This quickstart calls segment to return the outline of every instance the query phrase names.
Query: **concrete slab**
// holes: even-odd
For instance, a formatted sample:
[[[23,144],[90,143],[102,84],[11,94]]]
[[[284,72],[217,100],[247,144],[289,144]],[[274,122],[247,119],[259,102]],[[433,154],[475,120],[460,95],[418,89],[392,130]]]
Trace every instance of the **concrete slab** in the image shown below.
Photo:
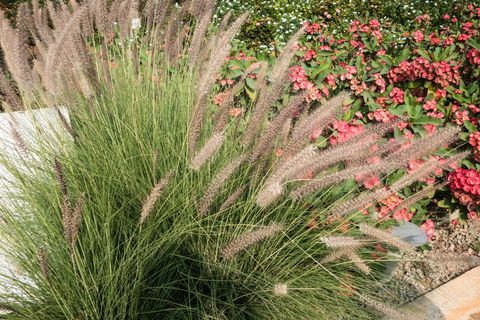
[[[408,304],[400,308],[401,314],[405,315],[406,319],[419,320],[480,320],[480,267],[477,267],[452,280]]]
[[[23,174],[30,174],[29,166],[33,164],[42,166],[42,164],[34,152],[41,146],[54,150],[62,147],[62,143],[68,135],[59,117],[58,110],[69,123],[69,116],[66,108],[46,108],[42,109],[20,112],[4,113],[0,113],[0,205],[7,208],[16,205],[9,195],[15,192],[16,188],[15,179],[8,168],[4,163],[8,163],[17,169]],[[8,261],[8,244],[0,233],[0,294],[4,294],[12,290],[9,281],[4,277],[22,277],[19,270],[12,263]],[[16,141],[12,125],[25,144],[28,148],[28,155]]]

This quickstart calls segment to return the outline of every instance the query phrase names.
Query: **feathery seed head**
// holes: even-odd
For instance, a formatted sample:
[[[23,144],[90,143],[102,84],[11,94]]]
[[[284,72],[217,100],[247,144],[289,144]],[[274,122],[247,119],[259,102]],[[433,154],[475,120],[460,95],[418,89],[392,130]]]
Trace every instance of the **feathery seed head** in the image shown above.
[[[275,223],[265,226],[260,227],[253,231],[242,234],[222,249],[221,253],[224,259],[229,260],[236,256],[240,252],[257,243],[267,238],[269,238],[280,232],[283,228],[282,226]]]
[[[288,294],[288,288],[287,284],[283,283],[277,283],[276,285],[275,283],[273,290],[273,294],[276,296],[287,296]]]

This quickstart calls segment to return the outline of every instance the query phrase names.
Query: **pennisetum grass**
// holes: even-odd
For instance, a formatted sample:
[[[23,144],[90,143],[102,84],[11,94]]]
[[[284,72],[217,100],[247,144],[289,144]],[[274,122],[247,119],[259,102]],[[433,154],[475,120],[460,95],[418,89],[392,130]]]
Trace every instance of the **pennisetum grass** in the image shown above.
[[[64,130],[76,137],[57,143],[40,143],[34,154],[42,161],[32,165],[27,176],[6,159],[1,161],[14,177],[17,191],[9,190],[10,205],[0,203],[3,221],[1,233],[10,245],[9,258],[23,269],[28,280],[12,277],[16,290],[0,295],[0,303],[13,311],[5,319],[233,319],[337,319],[373,319],[372,309],[389,315],[395,312],[369,297],[378,290],[380,260],[371,264],[354,251],[362,243],[362,251],[375,242],[384,242],[402,251],[414,249],[384,231],[362,224],[360,229],[370,240],[355,237],[355,231],[339,236],[336,223],[327,223],[333,217],[349,219],[348,210],[330,209],[333,200],[327,189],[363,173],[387,174],[406,165],[410,159],[427,157],[444,145],[456,141],[459,128],[438,129],[435,135],[392,147],[383,142],[391,125],[367,129],[364,135],[338,146],[321,150],[308,139],[314,129],[327,129],[343,112],[342,103],[351,93],[342,92],[322,104],[305,102],[302,95],[283,101],[281,94],[287,87],[288,66],[295,53],[292,47],[304,31],[295,34],[270,70],[265,62],[257,64],[257,101],[235,120],[225,116],[236,103],[236,92],[244,78],[216,114],[209,98],[233,39],[249,15],[244,14],[231,21],[230,14],[223,19],[217,33],[208,31],[213,1],[183,1],[179,7],[170,6],[171,1],[147,1],[143,15],[147,25],[131,38],[131,18],[139,16],[137,3],[131,0],[91,1],[42,7],[34,0],[33,11],[23,5],[21,15],[30,28],[14,28],[2,17],[1,43],[9,70],[0,74],[0,89],[13,110],[67,105],[70,117],[57,119]],[[15,54],[24,44],[26,30],[39,49],[28,64],[21,65]],[[393,187],[398,188],[428,175],[436,164],[428,164]],[[362,164],[371,143],[379,143],[379,164]],[[354,205],[357,209],[381,196],[380,191],[362,194]],[[305,222],[314,214],[320,216],[317,228],[305,228]],[[284,105],[276,116],[266,119],[273,103]],[[279,143],[286,153],[277,159],[271,149]],[[298,178],[313,167],[315,178]],[[345,285],[364,298],[345,294]],[[353,263],[327,263],[341,258]],[[152,153],[157,155],[152,167]],[[322,245],[319,236],[330,246]],[[299,120],[292,116],[300,111]]]

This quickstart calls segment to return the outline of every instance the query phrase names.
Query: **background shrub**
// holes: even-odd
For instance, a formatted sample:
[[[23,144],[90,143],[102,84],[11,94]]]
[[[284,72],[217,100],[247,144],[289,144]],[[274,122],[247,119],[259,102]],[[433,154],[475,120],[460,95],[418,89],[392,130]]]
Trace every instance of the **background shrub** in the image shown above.
[[[361,17],[374,18],[384,24],[395,23],[405,28],[413,26],[415,18],[422,14],[429,14],[432,18],[432,25],[442,25],[442,16],[446,13],[453,17],[460,15],[462,9],[469,3],[480,3],[480,1],[456,0],[412,0],[398,1],[388,0],[384,1],[378,0],[312,0],[302,1],[294,0],[290,1],[284,0],[275,1],[267,0],[218,0],[217,20],[231,9],[235,13],[247,11],[251,12],[250,20],[243,30],[239,38],[247,47],[273,50],[275,46],[284,44],[286,39],[298,29],[303,21],[315,19],[320,19],[332,25],[337,24],[341,30],[341,25],[348,24],[352,21]]]
[[[439,128],[452,124],[463,126],[462,142],[453,149],[468,149],[475,155],[462,163],[463,167],[455,174],[440,172],[426,180],[397,194],[395,200],[388,205],[373,206],[364,214],[384,220],[390,216],[399,202],[416,192],[433,185],[437,190],[428,194],[429,200],[412,205],[393,217],[398,220],[411,220],[431,230],[436,223],[445,226],[467,219],[477,219],[480,212],[480,190],[476,186],[480,184],[480,142],[479,125],[480,103],[480,39],[478,30],[480,13],[480,7],[470,4],[453,14],[446,12],[437,19],[422,14],[412,20],[409,24],[383,23],[375,19],[354,20],[350,23],[337,23],[333,20],[318,19],[306,24],[307,35],[301,39],[297,47],[297,64],[290,69],[291,92],[307,92],[312,101],[321,100],[343,89],[351,89],[356,95],[339,125],[314,136],[322,147],[336,141],[337,137],[350,134],[356,127],[371,123],[389,123],[400,117],[404,119],[392,133],[391,139],[411,139],[415,136],[429,135]],[[255,53],[247,50],[236,54],[229,62],[219,85],[227,90],[250,64],[256,61]],[[418,159],[405,169],[385,181],[368,182],[370,187],[384,184],[388,186],[407,171],[415,170],[425,159]],[[254,98],[255,75],[251,76],[239,98],[247,100]],[[462,182],[466,175],[472,176],[472,185]],[[446,149],[436,155],[441,157],[453,150]],[[448,180],[454,182],[450,188],[441,185]],[[267,56],[267,61],[274,60],[273,56]]]

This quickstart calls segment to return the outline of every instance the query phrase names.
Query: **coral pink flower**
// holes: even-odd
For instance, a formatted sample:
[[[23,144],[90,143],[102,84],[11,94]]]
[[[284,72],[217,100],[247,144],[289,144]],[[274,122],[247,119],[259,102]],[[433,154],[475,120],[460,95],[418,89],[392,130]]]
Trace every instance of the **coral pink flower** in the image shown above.
[[[425,163],[425,160],[421,159],[413,159],[408,162],[408,167],[407,169],[408,173],[411,173],[415,171],[422,165]]]
[[[387,110],[382,109],[378,109],[373,112],[374,113],[369,113],[368,117],[371,119],[375,119],[377,122],[381,122],[386,123],[390,122],[397,117],[391,115],[389,111]]]
[[[480,51],[476,49],[470,49],[467,54],[467,58],[472,65],[480,65]]]
[[[445,98],[447,94],[446,90],[441,89],[437,89],[435,95],[437,100],[438,99]]]
[[[371,174],[373,175],[362,176],[360,175],[356,177],[356,181],[363,184],[365,188],[369,189],[373,189],[376,186],[380,185],[380,180],[378,177],[378,176]]]
[[[234,117],[236,117],[242,114],[242,109],[240,108],[233,108],[228,111],[229,115],[229,116]]]
[[[346,73],[341,74],[340,77],[341,80],[344,81],[348,79],[350,81],[357,72],[357,70],[355,66],[349,66],[347,65],[343,67],[346,71]]]
[[[229,94],[229,91],[224,91],[226,92],[221,92],[214,96],[213,98],[213,102],[217,105],[222,105],[225,100]]]
[[[397,220],[398,221],[403,221],[410,222],[414,214],[413,212],[408,212],[407,208],[403,208],[403,209],[397,211],[393,214],[393,218]]]
[[[281,148],[276,148],[275,151],[275,155],[278,157],[282,157],[284,154],[284,150]]]
[[[304,23],[305,31],[308,34],[314,34],[319,32],[321,27],[319,23],[312,23],[306,22]]]
[[[469,211],[467,214],[467,217],[470,219],[475,220],[479,218],[477,212],[473,211]]]
[[[429,40],[432,45],[436,45],[435,46],[440,44],[440,39],[433,31],[429,36]]]
[[[412,35],[415,41],[416,42],[418,43],[423,41],[424,39],[424,34],[419,30],[415,30],[417,31],[414,31]]]
[[[336,120],[333,125],[333,129],[337,131],[336,135],[332,135],[330,138],[330,143],[333,145],[340,144],[345,142],[364,131],[364,127],[363,124],[350,124],[345,121]]]
[[[454,44],[454,39],[450,37],[446,37],[448,38],[445,38],[443,42],[443,46],[450,46]]]
[[[419,227],[426,231],[427,236],[429,239],[434,235],[435,231],[435,226],[432,220],[430,219],[427,220]]]
[[[454,122],[460,125],[464,123],[465,121],[469,120],[468,113],[468,111],[466,110],[459,111],[461,110],[454,112],[454,118],[455,116]]]
[[[394,87],[390,93],[389,95],[392,99],[392,101],[398,104],[400,104],[404,103],[404,92],[400,89],[396,87]]]
[[[335,80],[336,78],[334,74],[329,74],[328,76],[327,74],[326,80],[328,85],[333,88],[336,87],[336,82]]]
[[[375,81],[376,86],[379,88],[379,92],[381,93],[385,92],[386,88],[386,83],[381,74],[380,73],[377,73],[373,74]]]
[[[380,22],[377,20],[373,19],[369,21],[369,26],[373,29],[379,29],[380,27]]]
[[[426,104],[423,105],[423,109],[427,111],[437,111],[437,104],[435,100],[430,100],[424,103]]]
[[[470,134],[469,138],[469,142],[471,146],[476,147],[480,147],[480,132],[474,132]]]
[[[480,107],[476,106],[472,104],[468,105],[468,107],[472,112],[476,114],[479,113],[480,113]]]
[[[428,135],[432,135],[436,130],[436,126],[432,124],[425,124],[423,127],[427,132]]]
[[[317,54],[315,50],[311,49],[309,50],[305,53],[304,57],[306,61],[309,61],[316,58],[317,56]]]

